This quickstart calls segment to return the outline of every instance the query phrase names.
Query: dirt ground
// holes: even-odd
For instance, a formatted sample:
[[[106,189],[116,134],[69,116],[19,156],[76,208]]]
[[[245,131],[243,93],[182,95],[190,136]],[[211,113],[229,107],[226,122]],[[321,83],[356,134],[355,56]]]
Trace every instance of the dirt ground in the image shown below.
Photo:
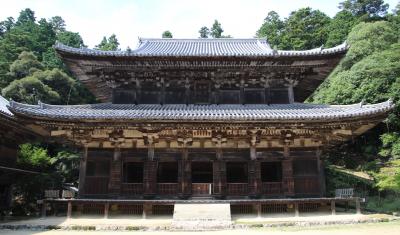
[[[395,222],[377,223],[366,224],[325,226],[307,227],[295,227],[273,228],[265,228],[245,230],[233,230],[213,231],[201,232],[205,234],[220,235],[259,235],[263,234],[274,235],[289,235],[293,234],[300,235],[340,235],[344,234],[349,235],[393,235],[400,235],[400,221]],[[0,230],[0,235],[76,235],[104,235],[108,234],[123,235],[129,234],[160,235],[171,235],[176,234],[180,235],[191,234],[199,234],[199,232],[168,232],[158,231],[140,232],[110,231],[62,231],[58,230],[44,231],[31,231],[19,230],[15,231],[7,230]]]

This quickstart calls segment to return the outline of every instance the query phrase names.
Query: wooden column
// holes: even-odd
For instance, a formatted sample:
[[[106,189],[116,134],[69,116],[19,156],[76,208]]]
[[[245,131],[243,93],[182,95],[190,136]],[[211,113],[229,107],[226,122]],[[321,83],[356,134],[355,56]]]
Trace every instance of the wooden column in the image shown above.
[[[72,216],[72,202],[70,201],[68,201],[67,208],[67,219],[71,218]]]
[[[144,197],[147,198],[152,198],[156,195],[157,189],[157,171],[158,163],[154,158],[154,145],[150,143],[148,151],[148,156],[145,162],[144,163],[144,177],[143,181],[144,187]]]
[[[296,203],[294,203],[295,217],[299,217],[299,205],[296,201]]]
[[[144,203],[143,206],[143,211],[142,218],[144,219],[148,218],[149,215],[152,215],[152,204]]]
[[[332,200],[331,203],[331,213],[332,215],[336,215],[336,209],[335,200]]]
[[[284,195],[290,197],[295,195],[294,185],[293,170],[293,162],[291,156],[290,158],[289,147],[285,145],[284,150],[284,160],[282,160],[282,171],[283,185],[283,189]]]
[[[254,145],[250,147],[250,156],[251,160],[248,163],[249,189],[249,196],[253,198],[255,198],[260,197],[261,191],[261,184],[262,186],[261,179],[260,162],[257,160],[256,155],[256,149]]]
[[[294,85],[290,84],[288,86],[288,97],[289,103],[294,103],[294,95],[293,86]]]
[[[356,212],[357,214],[361,214],[361,212],[360,199],[358,198],[356,198],[355,201]]]
[[[213,163],[213,193],[214,197],[221,199],[226,197],[226,186],[227,188],[226,181],[226,164],[224,160],[223,162],[222,155],[222,150],[218,147],[216,154],[216,159]]]
[[[318,167],[319,182],[320,190],[320,197],[321,197],[325,196],[326,190],[325,172],[324,169],[324,162],[320,159],[321,155],[321,151],[319,148],[316,152]]]
[[[107,219],[108,219],[109,215],[109,208],[110,206],[108,202],[106,204],[105,202],[104,209],[104,218]]]
[[[121,152],[119,147],[114,148],[114,153],[113,158],[111,164],[111,172],[108,189],[109,187],[109,194],[111,194],[114,198],[120,195],[121,189],[121,184],[122,174],[121,176],[122,168],[122,163]]]
[[[182,149],[182,157],[180,161],[179,162],[179,182],[180,188],[179,193],[181,198],[188,198],[191,194],[191,185],[191,163],[188,154],[188,150],[189,149],[186,148]]]
[[[79,186],[78,197],[81,198],[84,196],[85,190],[86,169],[87,167],[88,149],[89,148],[85,145],[83,148],[83,152],[81,157],[80,160],[79,180]]]

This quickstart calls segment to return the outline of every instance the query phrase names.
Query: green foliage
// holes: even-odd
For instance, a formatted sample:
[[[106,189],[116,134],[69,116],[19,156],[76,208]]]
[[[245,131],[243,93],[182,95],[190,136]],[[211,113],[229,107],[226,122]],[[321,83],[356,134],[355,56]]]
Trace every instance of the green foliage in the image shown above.
[[[200,35],[200,38],[207,38],[210,36],[213,38],[232,38],[232,36],[228,35],[223,35],[221,34],[225,31],[222,28],[221,23],[218,22],[218,20],[215,20],[211,28],[209,28],[205,26],[201,27],[199,31],[198,31]]]
[[[60,99],[61,99],[60,95],[48,86],[46,85],[35,76],[30,76],[17,80],[15,80],[9,84],[6,88],[2,90],[3,96],[8,97],[16,101],[31,104],[36,104],[39,100],[47,103],[56,103],[54,104],[60,103]]]
[[[18,59],[13,62],[10,66],[10,70],[8,74],[14,78],[19,79],[29,75],[32,75],[35,71],[43,69],[43,65],[39,62],[36,56],[31,52],[23,51],[18,57]]]
[[[394,195],[389,195],[384,198],[378,197],[379,196],[369,197],[367,200],[367,204],[365,205],[365,209],[375,211],[373,212],[387,213],[396,212],[400,212],[400,200],[398,200],[398,196]]]
[[[335,194],[335,190],[339,188],[355,188],[356,192],[357,192],[363,195],[365,194],[372,189],[373,186],[371,182],[365,180],[354,176],[349,174],[344,173],[335,169],[331,167],[326,167],[325,169],[326,187],[326,191],[328,196],[334,196]]]
[[[200,38],[208,38],[208,37],[210,33],[210,31],[208,27],[204,26],[200,28],[199,33],[200,34]]]
[[[162,38],[173,38],[173,36],[171,32],[167,30],[168,31],[164,31],[162,34]]]
[[[398,158],[397,160],[389,161],[386,165],[386,166],[381,168],[379,172],[375,175],[377,182],[376,186],[381,190],[391,190],[396,192],[400,192],[400,161]]]
[[[118,50],[119,43],[117,39],[115,34],[112,34],[108,39],[105,37],[103,37],[103,38],[99,45],[96,46],[96,49],[106,51],[113,51]]]
[[[269,12],[263,24],[257,32],[257,37],[266,37],[272,45],[277,47],[279,49],[284,49],[289,50],[293,49],[298,50],[311,49],[324,45],[328,37],[328,27],[330,23],[330,18],[325,14],[318,10],[314,10],[308,7],[306,8],[302,8],[296,11],[292,11],[288,18],[282,21],[277,13],[273,11]]]
[[[327,27],[330,22],[330,18],[325,14],[318,10],[313,10],[308,7],[306,8],[302,8],[296,11],[292,12],[285,22],[285,28],[283,34],[282,42],[280,47],[283,49],[294,49],[298,50],[315,48],[321,46],[326,42],[328,35]]]
[[[274,11],[270,11],[267,16],[264,20],[264,22],[258,31],[257,30],[256,36],[259,38],[266,37],[269,43],[274,46],[279,46],[285,25],[285,24],[280,18],[279,14]]]
[[[382,147],[379,153],[381,156],[386,157],[390,157],[394,159],[400,159],[400,135],[396,132],[393,132],[389,133],[385,133],[381,135]]]
[[[346,1],[340,3],[339,8],[349,12],[353,14],[355,16],[366,19],[371,18],[379,18],[386,15],[389,5],[384,3],[384,0],[344,0]]]
[[[216,20],[215,20],[211,28],[210,29],[210,33],[211,37],[216,38],[221,38],[224,31],[222,28],[221,24]]]
[[[327,29],[329,33],[328,32],[328,37],[326,42],[325,45],[327,47],[333,47],[342,43],[346,40],[347,37],[353,26],[357,23],[357,19],[350,13],[346,11],[340,11],[333,17]]]
[[[47,168],[50,164],[50,157],[46,149],[30,144],[22,144],[20,146],[18,160],[18,164],[20,165],[32,167],[36,168],[43,167]]]

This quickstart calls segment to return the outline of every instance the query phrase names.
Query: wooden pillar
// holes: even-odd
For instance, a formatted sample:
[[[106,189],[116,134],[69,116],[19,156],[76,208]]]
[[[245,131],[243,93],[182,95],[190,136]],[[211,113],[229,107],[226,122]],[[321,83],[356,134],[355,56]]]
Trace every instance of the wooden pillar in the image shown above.
[[[82,155],[80,159],[80,163],[79,178],[79,184],[78,197],[81,198],[84,196],[85,190],[86,169],[87,167],[88,149],[89,148],[85,145],[83,149],[83,151]]]
[[[152,214],[152,205],[147,203],[144,203],[143,206],[143,211],[142,218],[144,219],[148,218],[148,216]]]
[[[109,215],[109,203],[107,203],[109,202],[105,203],[104,208],[104,218],[107,219],[108,219]]]
[[[226,163],[222,158],[222,149],[218,148],[216,154],[216,159],[213,163],[213,193],[214,197],[221,199],[226,197],[226,186],[227,188],[226,181]]]
[[[319,149],[318,148],[316,152],[318,167],[319,182],[320,190],[320,197],[322,197],[325,195],[326,191],[326,184],[325,177],[324,164],[322,160],[320,159],[321,155],[321,150]]]
[[[249,196],[253,198],[255,198],[260,197],[261,191],[261,184],[262,186],[261,179],[260,163],[261,162],[257,161],[256,154],[256,149],[254,145],[250,147],[250,157],[251,159],[248,164],[249,188]]]
[[[361,212],[360,199],[357,197],[355,200],[356,213],[359,214],[361,214]]]
[[[191,162],[188,155],[188,150],[189,149],[185,148],[182,151],[182,157],[179,163],[179,182],[180,188],[179,193],[181,198],[187,198],[191,195],[192,191],[191,176]]]
[[[335,200],[332,200],[331,203],[331,213],[332,215],[336,215],[336,209]]]
[[[157,171],[158,163],[154,158],[154,146],[150,144],[148,151],[148,156],[144,164],[144,176],[143,180],[144,188],[144,197],[147,198],[152,198],[156,195],[157,187]]]
[[[113,158],[111,164],[111,173],[108,187],[109,189],[109,193],[113,198],[120,196],[121,186],[121,181],[122,175],[121,177],[122,167],[122,163],[121,152],[119,147],[114,148],[114,153]]]
[[[254,205],[254,208],[257,214],[257,217],[260,218],[262,217],[262,208],[261,203],[258,203]]]
[[[290,156],[289,151],[289,147],[285,145],[284,150],[284,160],[282,160],[282,169],[283,187],[283,191],[285,196],[289,196],[290,197],[295,195],[294,185],[293,170],[293,162],[291,157]]]
[[[67,208],[67,219],[71,218],[72,216],[72,202],[70,201],[68,201]]]
[[[47,205],[46,200],[43,200],[41,211],[41,217],[44,217],[42,218],[46,217]]]
[[[295,216],[295,217],[299,217],[299,204],[297,202],[294,204]]]
[[[288,99],[289,103],[292,103],[290,104],[294,103],[294,95],[293,86],[294,85],[290,84],[288,86]]]

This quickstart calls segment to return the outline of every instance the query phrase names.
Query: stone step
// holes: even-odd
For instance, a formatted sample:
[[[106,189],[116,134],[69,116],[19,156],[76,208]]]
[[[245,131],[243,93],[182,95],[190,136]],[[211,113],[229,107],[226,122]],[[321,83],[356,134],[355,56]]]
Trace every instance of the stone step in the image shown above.
[[[232,225],[230,209],[230,203],[214,203],[210,204],[204,203],[192,203],[188,204],[184,203],[176,203],[174,207],[174,212],[172,224],[172,228],[176,230],[207,230],[222,229],[230,227]]]

